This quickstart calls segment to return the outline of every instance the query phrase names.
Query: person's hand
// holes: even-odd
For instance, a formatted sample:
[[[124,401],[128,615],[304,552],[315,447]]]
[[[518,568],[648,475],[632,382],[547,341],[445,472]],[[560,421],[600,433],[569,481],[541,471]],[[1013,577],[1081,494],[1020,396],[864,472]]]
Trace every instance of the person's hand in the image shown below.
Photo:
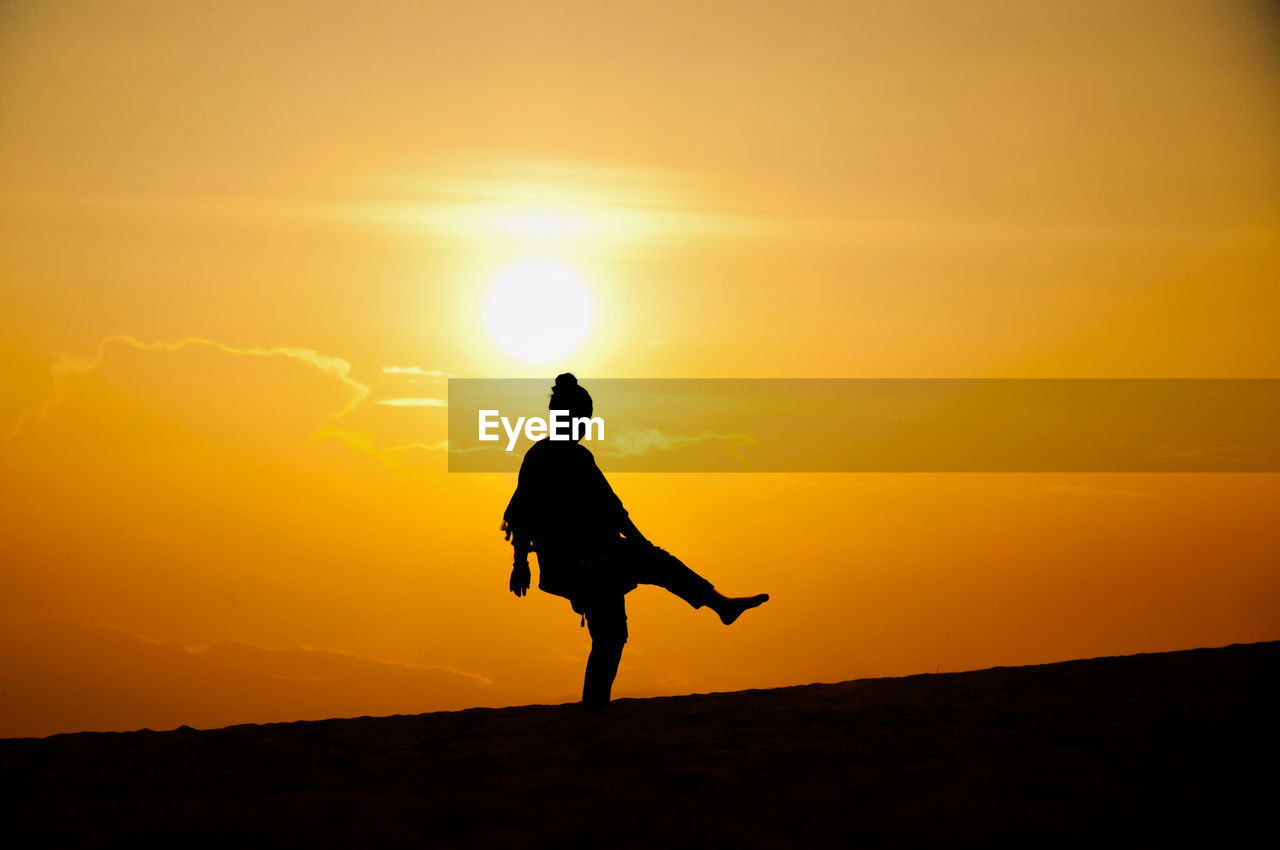
[[[526,561],[522,563],[518,562],[513,566],[509,583],[509,588],[513,594],[519,597],[526,595],[530,585],[531,579],[530,567]]]

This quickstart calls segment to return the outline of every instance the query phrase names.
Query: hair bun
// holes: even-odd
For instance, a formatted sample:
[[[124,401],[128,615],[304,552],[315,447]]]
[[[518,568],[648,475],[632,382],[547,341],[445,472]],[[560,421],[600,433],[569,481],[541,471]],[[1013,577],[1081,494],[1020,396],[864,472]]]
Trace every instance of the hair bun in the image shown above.
[[[578,384],[576,377],[571,373],[562,373],[555,378],[555,390],[566,390],[576,388]]]

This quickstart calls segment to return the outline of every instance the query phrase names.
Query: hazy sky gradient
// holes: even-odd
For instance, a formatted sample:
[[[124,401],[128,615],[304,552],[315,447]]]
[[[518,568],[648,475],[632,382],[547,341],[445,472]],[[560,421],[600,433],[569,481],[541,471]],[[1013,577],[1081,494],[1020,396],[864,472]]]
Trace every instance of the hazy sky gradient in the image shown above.
[[[24,696],[2,710],[0,735],[192,722],[169,680],[206,695],[197,719],[205,725],[363,712],[345,693],[366,693],[369,713],[574,698],[588,639],[561,599],[505,593],[510,553],[497,528],[512,478],[444,474],[444,409],[385,401],[442,397],[447,375],[470,377],[670,377],[1280,377],[1280,20],[1262,2],[947,3],[5,3],[0,16],[0,497],[1,687]],[[1273,529],[1280,485],[1272,476],[619,476],[614,483],[641,529],[730,592],[771,591],[774,602],[730,631],[654,590],[630,596],[632,638],[617,690],[622,695],[777,685],[1280,638],[1280,543]],[[571,358],[537,366],[510,361],[483,331],[483,293],[500,268],[532,255],[568,264],[588,282],[596,313],[591,336]],[[282,692],[291,675],[338,686]]]

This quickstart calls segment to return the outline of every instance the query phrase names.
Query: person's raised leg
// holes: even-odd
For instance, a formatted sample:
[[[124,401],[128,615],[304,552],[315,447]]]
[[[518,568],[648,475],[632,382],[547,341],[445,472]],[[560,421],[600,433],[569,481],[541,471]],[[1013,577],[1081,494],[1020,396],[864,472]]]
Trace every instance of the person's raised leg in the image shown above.
[[[725,625],[732,624],[745,611],[759,606],[770,599],[767,593],[748,597],[728,597],[716,590],[711,582],[699,575],[677,558],[665,550],[646,542],[636,544],[631,544],[629,563],[633,580],[639,583],[660,586],[683,599],[695,609],[707,606],[717,614]]]
[[[611,594],[606,597],[595,599],[583,607],[592,643],[585,671],[582,702],[588,710],[601,711],[611,699],[611,689],[617,673],[622,652],[628,636],[624,596],[620,594]]]

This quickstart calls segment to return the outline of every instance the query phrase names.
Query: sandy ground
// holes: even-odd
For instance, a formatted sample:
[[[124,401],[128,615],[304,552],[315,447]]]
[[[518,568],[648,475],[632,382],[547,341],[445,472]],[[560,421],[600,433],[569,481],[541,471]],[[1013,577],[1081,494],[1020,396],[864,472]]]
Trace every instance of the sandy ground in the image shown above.
[[[1252,825],[1275,826],[1280,705],[1280,642],[1014,668],[683,697],[617,701],[605,716],[586,715],[573,704],[166,732],[90,733],[0,741],[3,788],[0,829],[13,846],[602,846],[1027,846],[1244,846]]]

